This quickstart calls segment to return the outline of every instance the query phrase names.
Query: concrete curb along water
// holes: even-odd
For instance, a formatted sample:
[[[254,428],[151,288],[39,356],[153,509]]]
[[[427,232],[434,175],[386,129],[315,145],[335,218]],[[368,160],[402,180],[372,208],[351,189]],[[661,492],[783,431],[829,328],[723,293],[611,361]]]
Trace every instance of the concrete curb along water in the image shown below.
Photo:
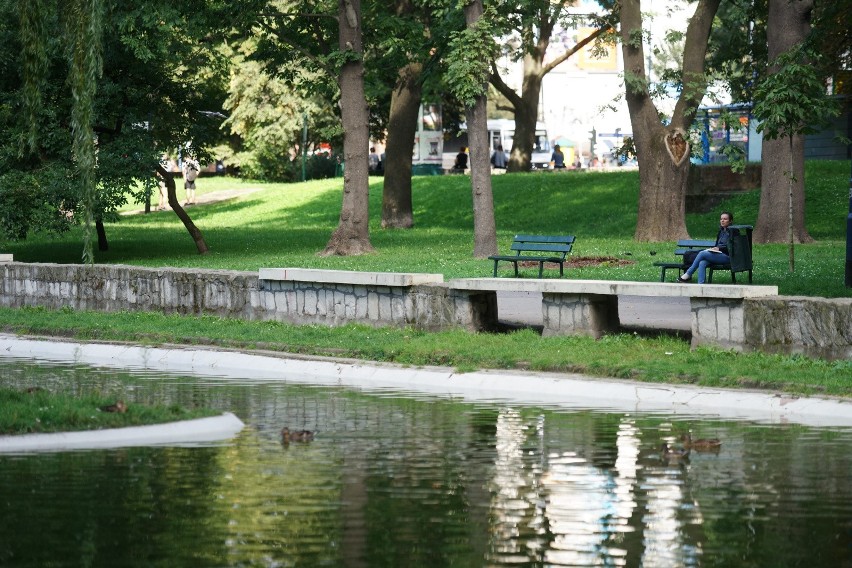
[[[173,446],[190,446],[226,440],[235,436],[245,425],[232,413],[225,413],[219,416],[161,424],[88,431],[0,436],[0,453],[52,452],[74,450],[166,445]]]
[[[0,335],[0,356],[34,358],[122,368],[142,368],[172,373],[188,373],[225,378],[236,378],[260,381],[283,381],[329,386],[342,386],[373,391],[400,391],[475,401],[496,401],[513,403],[628,412],[648,412],[752,420],[774,423],[796,423],[814,426],[852,426],[852,401],[813,397],[798,397],[762,391],[719,389],[594,378],[574,374],[491,371],[457,373],[445,368],[411,368],[387,364],[300,357],[286,354],[254,353],[183,347],[148,347],[124,344],[59,342]]]

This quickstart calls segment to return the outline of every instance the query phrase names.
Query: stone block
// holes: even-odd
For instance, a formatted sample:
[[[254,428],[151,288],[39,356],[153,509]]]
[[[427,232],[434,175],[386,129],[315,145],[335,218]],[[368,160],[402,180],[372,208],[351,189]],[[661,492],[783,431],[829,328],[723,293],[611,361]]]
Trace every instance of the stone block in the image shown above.
[[[306,290],[304,293],[304,307],[303,314],[310,316],[314,316],[318,314],[318,298],[316,290]]]

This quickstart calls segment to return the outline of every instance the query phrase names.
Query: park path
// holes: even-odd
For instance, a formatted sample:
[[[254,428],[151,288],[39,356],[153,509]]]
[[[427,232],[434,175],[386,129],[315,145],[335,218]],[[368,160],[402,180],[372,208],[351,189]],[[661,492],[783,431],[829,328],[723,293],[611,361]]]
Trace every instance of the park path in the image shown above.
[[[224,201],[248,195],[262,190],[262,187],[245,187],[241,188],[215,191],[197,195],[195,204],[183,207],[190,209],[202,205]],[[144,214],[144,209],[139,209],[120,213],[124,215]],[[152,202],[152,212],[156,211],[156,204]],[[164,210],[172,210],[167,203]],[[182,192],[179,189],[179,194]]]

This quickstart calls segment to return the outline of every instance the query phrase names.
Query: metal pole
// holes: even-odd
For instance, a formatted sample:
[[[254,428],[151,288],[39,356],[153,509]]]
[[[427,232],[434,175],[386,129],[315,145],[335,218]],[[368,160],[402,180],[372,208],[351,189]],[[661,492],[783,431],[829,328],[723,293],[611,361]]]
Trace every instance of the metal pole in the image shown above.
[[[847,241],[846,252],[845,275],[845,286],[852,288],[852,173],[850,173],[849,198],[849,212],[847,216]]]
[[[301,179],[303,182],[306,181],[306,166],[307,144],[307,117],[306,113],[303,113],[303,119],[302,142],[302,174]]]

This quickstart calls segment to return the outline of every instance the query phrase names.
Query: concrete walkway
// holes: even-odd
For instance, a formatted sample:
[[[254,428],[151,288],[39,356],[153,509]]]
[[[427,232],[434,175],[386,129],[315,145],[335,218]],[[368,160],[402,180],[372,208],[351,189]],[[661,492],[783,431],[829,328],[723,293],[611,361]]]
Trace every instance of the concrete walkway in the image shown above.
[[[0,352],[6,357],[32,358],[119,368],[141,368],[172,373],[188,373],[226,378],[354,388],[365,390],[411,392],[467,400],[578,409],[624,412],[645,412],[747,420],[774,423],[797,423],[812,426],[837,426],[852,427],[852,401],[812,397],[798,397],[763,391],[729,390],[676,385],[642,383],[564,373],[540,373],[516,371],[485,371],[458,373],[451,369],[434,367],[415,368],[359,361],[301,357],[278,353],[221,351],[212,348],[152,347],[98,343],[78,343],[31,339],[0,334]]]

